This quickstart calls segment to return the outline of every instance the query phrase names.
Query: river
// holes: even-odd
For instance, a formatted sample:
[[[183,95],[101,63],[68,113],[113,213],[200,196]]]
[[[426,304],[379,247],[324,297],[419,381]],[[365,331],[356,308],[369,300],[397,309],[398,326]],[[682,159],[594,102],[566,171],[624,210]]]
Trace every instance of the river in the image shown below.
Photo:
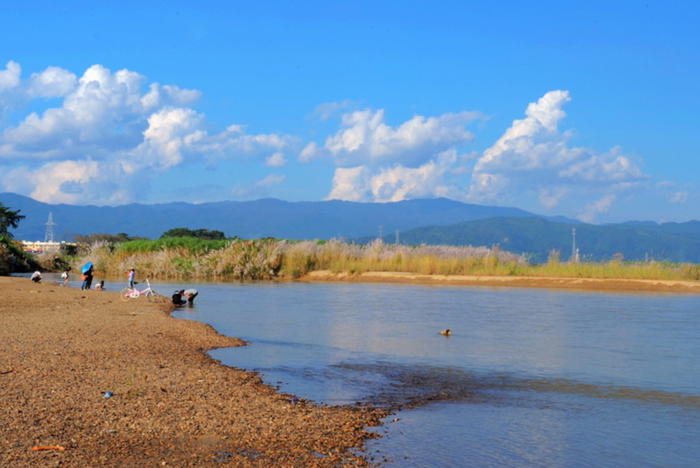
[[[589,467],[697,467],[700,454],[700,314],[696,295],[604,293],[540,289],[375,284],[273,283],[202,283],[193,285],[200,291],[193,308],[180,308],[174,316],[209,323],[220,332],[249,341],[248,347],[214,350],[211,355],[225,364],[259,372],[266,382],[284,392],[329,404],[372,404],[392,406],[394,412],[377,431],[384,437],[369,441],[364,452],[387,467],[407,468],[486,467],[578,468]],[[176,284],[154,284],[156,291],[169,297]],[[437,332],[449,328],[453,332],[448,338]]]
[[[250,341],[246,348],[214,350],[212,356],[229,365],[260,372],[267,382],[283,391],[330,404],[365,402],[392,405],[397,410],[378,431],[384,436],[367,444],[368,455],[397,467],[696,467],[700,458],[700,319],[697,296],[662,294],[618,294],[535,289],[366,284],[236,283],[196,285],[200,292],[194,308],[181,310],[175,316],[207,322],[223,333]],[[448,338],[437,333],[447,327],[453,331]]]

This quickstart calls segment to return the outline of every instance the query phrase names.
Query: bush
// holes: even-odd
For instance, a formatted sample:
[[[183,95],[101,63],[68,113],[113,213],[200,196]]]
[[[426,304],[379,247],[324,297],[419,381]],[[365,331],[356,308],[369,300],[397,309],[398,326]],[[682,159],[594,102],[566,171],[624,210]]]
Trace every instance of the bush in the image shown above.
[[[20,243],[13,241],[7,237],[0,235],[0,274],[6,275],[11,273],[20,272],[27,272],[37,270],[40,266],[36,259],[30,254],[24,251]]]

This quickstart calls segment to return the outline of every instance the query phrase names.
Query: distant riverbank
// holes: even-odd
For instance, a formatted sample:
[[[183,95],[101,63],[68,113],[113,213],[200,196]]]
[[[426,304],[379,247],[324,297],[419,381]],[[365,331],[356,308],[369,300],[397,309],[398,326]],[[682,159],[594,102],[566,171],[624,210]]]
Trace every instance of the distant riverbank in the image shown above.
[[[501,251],[497,246],[492,248],[464,246],[411,246],[388,244],[378,241],[363,246],[338,240],[324,241],[288,241],[271,239],[222,241],[202,241],[191,238],[170,238],[156,241],[134,241],[114,244],[97,244],[86,247],[83,256],[72,260],[75,271],[88,261],[92,263],[98,276],[123,276],[133,267],[140,278],[210,281],[296,279],[309,274],[330,276],[323,272],[333,272],[340,278],[344,278],[344,272],[363,278],[404,278],[412,274],[412,281],[440,281],[499,284],[514,281],[521,285],[569,285],[580,287],[612,285],[619,281],[633,280],[623,290],[633,285],[643,287],[636,280],[650,280],[663,288],[668,280],[677,284],[700,281],[700,264],[673,264],[665,262],[625,262],[620,255],[606,262],[559,262],[559,252],[553,251],[547,264],[530,264],[524,256]]]
[[[206,349],[244,345],[243,341],[221,335],[206,324],[172,318],[167,300],[155,305],[143,300],[121,302],[114,292],[83,291],[53,283],[36,284],[25,278],[0,277],[3,299],[0,312],[0,399],[3,403],[0,422],[0,467],[68,466],[215,466],[217,462],[239,466],[369,466],[369,462],[352,451],[372,435],[363,428],[378,424],[382,411],[364,407],[326,407],[274,391],[252,373],[222,365],[205,354]]]
[[[383,282],[417,284],[450,285],[501,286],[591,290],[606,291],[651,292],[700,293],[700,281],[677,280],[630,279],[570,278],[547,277],[507,276],[434,275],[394,272],[367,272],[360,274],[351,274],[347,272],[335,273],[329,270],[310,272],[299,279],[300,281],[317,282]]]

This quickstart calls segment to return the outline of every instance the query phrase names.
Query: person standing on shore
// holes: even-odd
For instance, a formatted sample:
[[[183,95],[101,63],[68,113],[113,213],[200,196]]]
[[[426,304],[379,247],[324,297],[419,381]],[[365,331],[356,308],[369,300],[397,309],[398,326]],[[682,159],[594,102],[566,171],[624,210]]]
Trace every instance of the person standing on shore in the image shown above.
[[[94,271],[92,266],[90,266],[88,270],[83,274],[83,284],[81,288],[83,290],[90,290],[92,284]]]
[[[191,289],[184,290],[183,294],[184,294],[188,303],[193,304],[194,298],[198,295],[198,291],[195,289],[189,288]]]
[[[128,286],[130,289],[134,289],[135,271],[136,270],[132,268],[128,273]]]

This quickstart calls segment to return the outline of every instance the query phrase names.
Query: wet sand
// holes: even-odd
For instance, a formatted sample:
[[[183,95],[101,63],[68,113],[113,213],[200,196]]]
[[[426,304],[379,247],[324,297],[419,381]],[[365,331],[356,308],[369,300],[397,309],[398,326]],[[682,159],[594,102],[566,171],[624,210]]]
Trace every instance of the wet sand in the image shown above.
[[[170,304],[150,304],[143,298],[125,303],[113,292],[82,291],[53,284],[35,284],[27,279],[0,277],[3,300],[0,316],[0,467],[135,467],[176,466],[297,467],[372,466],[372,461],[356,454],[355,448],[372,435],[364,427],[378,424],[383,412],[375,408],[322,406],[278,392],[262,383],[256,374],[221,365],[204,352],[212,348],[243,345],[242,341],[221,335],[208,325],[170,317]]]
[[[330,271],[314,271],[302,277],[299,281],[318,282],[374,282],[443,285],[462,285],[524,287],[570,289],[619,292],[658,292],[681,293],[700,293],[700,282],[694,281],[669,280],[571,278],[534,277],[514,276],[471,276],[449,275],[429,275],[395,272],[366,272],[361,274],[339,273],[334,273]]]

